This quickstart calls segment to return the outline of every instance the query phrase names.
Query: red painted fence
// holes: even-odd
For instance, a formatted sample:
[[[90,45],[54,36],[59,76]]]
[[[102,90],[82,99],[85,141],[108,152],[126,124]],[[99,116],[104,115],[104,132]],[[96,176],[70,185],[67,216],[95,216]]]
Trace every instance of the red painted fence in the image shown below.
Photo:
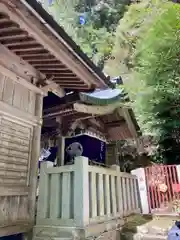
[[[153,165],[153,166],[145,168],[145,173],[147,186],[148,198],[150,210],[151,213],[154,210],[159,210],[168,209],[168,207],[170,211],[177,211],[171,206],[176,203],[175,202],[176,200],[180,200],[180,186],[178,177],[177,173],[177,169],[175,165]]]

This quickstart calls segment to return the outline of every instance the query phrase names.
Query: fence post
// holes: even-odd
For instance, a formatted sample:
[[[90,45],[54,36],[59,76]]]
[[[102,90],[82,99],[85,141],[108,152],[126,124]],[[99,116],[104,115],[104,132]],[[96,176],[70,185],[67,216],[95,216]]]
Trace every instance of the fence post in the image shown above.
[[[114,171],[120,172],[120,166],[118,165],[111,165],[111,169],[116,170]]]
[[[122,189],[122,184],[121,177],[120,172],[121,174],[120,167],[119,165],[112,165],[111,168],[117,172],[117,184],[116,188],[117,187],[116,191],[117,203],[116,202],[117,206],[117,212],[119,213],[117,213],[121,218],[123,215],[123,204]]]
[[[53,167],[53,163],[51,162],[41,162],[40,167],[40,173],[39,190],[39,194],[37,208],[37,219],[43,219],[47,217],[47,213],[48,195],[48,175],[46,171],[47,168],[49,167]]]
[[[180,183],[180,165],[176,165],[176,167],[178,178],[178,183]]]
[[[88,158],[81,156],[75,158],[75,165],[74,188],[74,215],[75,221],[77,226],[82,227],[83,227],[89,224],[89,183],[88,164]]]
[[[142,211],[143,214],[149,214],[149,206],[147,190],[145,174],[145,172],[144,168],[137,168],[139,169],[132,170],[131,173],[132,174],[136,176],[137,178],[138,185],[140,197],[140,199]]]

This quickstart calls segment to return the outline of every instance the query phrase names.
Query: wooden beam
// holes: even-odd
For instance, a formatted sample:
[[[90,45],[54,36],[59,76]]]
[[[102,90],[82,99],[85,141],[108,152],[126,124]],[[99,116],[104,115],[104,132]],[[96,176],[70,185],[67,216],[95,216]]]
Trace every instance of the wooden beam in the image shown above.
[[[19,55],[19,53],[28,51],[29,52],[40,50],[44,50],[44,48],[40,46],[35,46],[37,47],[33,46],[35,47],[31,47],[25,46],[27,47],[19,48],[12,48],[14,49],[10,48],[9,49],[18,55]]]
[[[64,65],[60,63],[61,62],[54,60],[56,61],[47,62],[43,62],[34,64],[34,62],[32,65],[37,68],[38,67],[44,67],[48,66],[52,67],[50,66],[55,66],[59,67],[64,66]],[[26,55],[24,58],[25,60],[26,58],[26,56],[29,57],[28,55]],[[35,56],[34,54],[33,58]],[[44,53],[43,56],[45,55]]]
[[[126,108],[124,108],[122,109],[123,115],[127,123],[129,129],[133,137],[138,138],[138,135],[135,127],[131,118],[130,113],[129,115],[129,110]]]
[[[55,71],[60,72],[62,68],[63,69],[67,69],[67,67],[61,64],[61,66],[59,63],[59,66],[54,66],[56,65],[50,66],[43,66],[45,67],[40,66],[36,66],[36,68],[40,71],[47,73],[51,73],[50,72],[54,73],[54,71],[57,72]],[[72,75],[76,76],[76,75],[72,73]]]
[[[78,85],[76,86],[84,85],[85,86],[84,82],[80,81],[76,78],[72,79],[73,78],[68,79],[67,77],[67,80],[64,76],[62,79],[58,79],[52,78],[54,79],[52,80],[58,84],[67,84],[68,87],[69,84],[74,85]]]
[[[62,88],[58,86],[58,87],[52,90],[52,92],[56,95],[61,98],[65,96],[65,92],[63,88],[62,90]]]
[[[61,74],[63,75],[59,75],[58,77],[55,75],[56,76],[52,75],[52,76],[54,80],[54,81],[59,82],[64,82],[62,81],[67,82],[71,82],[71,81],[75,83],[78,81],[78,82],[83,84],[85,83],[76,76],[65,75]]]
[[[53,82],[53,83],[48,84],[41,88],[42,89],[44,89],[42,90],[46,92],[51,91],[57,87],[57,84]]]
[[[37,57],[44,57],[51,56],[51,54],[49,52],[45,51],[42,53],[43,52],[39,53],[28,53],[30,54],[25,53],[21,53],[20,56],[23,57],[24,60],[29,60],[33,59]]]
[[[76,76],[71,73],[65,73],[67,72],[63,73],[65,72],[61,73],[60,75],[51,75],[49,74],[45,76],[48,78],[52,78],[54,80],[58,80],[56,81],[60,80],[61,82],[62,78],[66,80],[70,79],[69,78],[74,80],[74,78],[78,79],[77,76]],[[81,79],[80,82],[84,83]]]
[[[69,78],[63,77],[65,78],[57,78],[59,79],[52,78],[53,80],[54,81],[58,84],[67,84],[67,87],[69,84],[74,85],[78,85],[76,86],[82,85],[87,86],[84,84],[85,83],[76,78]]]
[[[68,68],[67,70],[64,68],[60,69],[56,68],[54,70],[50,69],[46,69],[42,70],[41,71],[47,74],[51,74],[51,75],[55,74],[59,74],[59,76],[62,72],[62,70],[66,71],[66,72],[70,70]],[[40,70],[39,67],[38,70]]]
[[[40,94],[45,95],[45,93],[43,92],[44,91],[38,88],[34,85],[27,81],[23,78],[19,76],[13,72],[5,68],[4,66],[0,65],[0,72],[6,76],[7,76],[13,79],[14,81],[19,83],[24,86],[28,89],[33,91],[37,93],[42,93]]]
[[[20,40],[25,38],[28,37],[28,34],[24,32],[20,31],[22,32],[18,34],[11,34],[5,35],[4,33],[1,37],[0,35],[0,42],[1,40],[3,44],[3,41],[10,40]]]
[[[55,83],[51,81],[47,81],[49,80],[45,81],[48,83],[46,86],[42,87],[43,90],[47,92],[50,91],[48,92],[52,92],[56,95],[61,98],[65,96],[65,92],[64,89],[60,88],[59,85],[58,85]]]
[[[56,83],[58,84],[62,87],[66,88],[67,89],[72,89],[69,87],[75,87],[73,88],[78,89],[78,91],[81,91],[83,89],[87,89],[88,92],[88,86],[83,83],[79,83],[78,81],[61,81]]]
[[[11,26],[13,27],[10,27],[6,28],[8,27],[0,28],[0,34],[11,34],[11,32],[18,32],[22,30],[20,30],[15,26]]]
[[[52,118],[53,117],[54,118],[58,116],[61,116],[62,114],[62,116],[67,113],[74,113],[73,109],[64,109],[66,110],[62,110],[54,112],[53,112],[46,114],[43,115],[43,119],[48,118]]]
[[[44,108],[43,113],[46,114],[58,112],[63,110],[61,109],[69,108],[73,110],[72,104],[78,101],[79,101],[79,96],[78,92],[73,92],[73,93],[69,95],[65,95],[65,97],[63,99],[63,103],[52,107]]]
[[[58,84],[58,85],[62,87],[62,86],[66,86],[63,88],[69,88],[69,86],[74,86],[78,88],[76,89],[80,89],[82,87],[87,87],[84,83],[80,83],[77,81],[61,81],[56,83]]]
[[[29,46],[33,44],[35,44],[37,43],[33,40],[29,40],[24,42],[24,40],[19,42],[15,41],[13,42],[1,43],[10,49],[11,48],[20,46],[21,47],[27,44],[29,44]]]
[[[9,22],[9,19],[7,18],[0,18],[0,24],[5,24]]]
[[[83,122],[85,126],[86,130],[93,129],[98,130],[96,131],[104,132],[104,131],[103,127],[101,127],[97,125],[93,122],[91,121],[95,118],[94,117],[93,115],[91,118],[83,120]]]
[[[119,120],[117,121],[116,121],[105,123],[105,126],[110,127],[117,127],[121,125],[121,124],[125,124],[127,122],[124,120]]]
[[[32,59],[34,60],[28,60],[29,63],[32,63],[30,64],[36,67],[36,65],[39,66],[40,65],[44,65],[44,67],[47,63],[47,65],[50,64],[58,64],[58,65],[62,63],[55,59],[45,59],[43,60],[42,58],[42,61],[38,59],[39,60]]]
[[[73,78],[67,79],[69,78],[65,79],[67,78],[58,79],[58,80],[53,78],[54,81],[58,84],[62,85],[63,84],[67,84],[67,86],[71,85],[82,86],[86,86],[84,83],[79,81],[80,80],[76,78],[72,79]]]
[[[82,116],[80,115],[75,118],[77,120],[85,120],[93,118],[95,116],[92,116],[91,114],[87,116]]]
[[[56,73],[53,77],[54,79],[58,78],[57,79],[60,77],[65,76],[69,77],[67,76],[72,77],[70,76],[75,77],[77,78],[78,77],[74,74],[72,73],[74,72],[70,72],[69,70],[69,72],[65,70],[61,70],[63,71],[60,73]],[[46,74],[47,78],[49,78],[53,75],[50,74]]]
[[[0,19],[8,19],[9,20],[8,16],[5,14],[1,12],[0,15]]]
[[[98,123],[103,126],[104,130],[105,129],[105,125],[103,121],[101,116],[99,116],[94,119],[97,120]]]
[[[100,120],[102,119],[98,119],[93,117],[93,118],[88,120],[92,126],[94,126],[100,129],[102,130],[100,131],[105,131],[105,124]]]
[[[43,58],[40,56],[35,57],[30,60],[28,60],[29,63],[33,65],[34,64],[39,63],[37,64],[44,62],[45,63],[46,62],[57,61],[55,57],[51,55],[47,56],[44,56]],[[26,54],[31,54],[33,53],[28,51],[27,50]],[[35,52],[32,54],[36,54],[36,52]],[[21,57],[21,54],[20,55]]]
[[[69,74],[73,75],[73,72],[69,71],[71,70],[65,69],[61,69],[57,74],[56,72],[54,76],[53,77],[55,78],[59,78],[57,77],[61,76],[61,74],[69,75]],[[48,77],[52,77],[52,76],[52,74],[50,73],[45,75]],[[81,79],[81,81],[82,81],[82,80]]]
[[[36,41],[32,38],[27,36],[28,37],[24,37],[17,39],[12,38],[14,39],[1,40],[3,41],[1,42],[3,45],[12,44],[21,44],[25,42],[34,41]]]
[[[0,23],[0,29],[5,29],[9,28],[14,27],[18,28],[18,24],[13,22],[9,19],[9,21],[5,23]]]
[[[1,44],[0,45],[0,72],[6,76],[7,76],[11,78],[17,82],[21,84],[27,88],[37,93],[41,93],[44,94],[43,91],[38,88],[30,82],[32,79],[33,78],[37,78],[37,75],[40,75],[43,79],[44,77],[39,71],[39,74],[36,73],[38,73],[36,69],[35,69],[30,65],[11,52],[11,51]]]
[[[21,44],[22,45],[16,44],[14,45],[9,47],[10,50],[13,51],[17,51],[15,50],[19,51],[24,50],[24,49],[28,51],[32,49],[33,51],[34,49],[37,50],[35,49],[40,50],[38,49],[42,50],[40,49],[44,50],[43,46],[38,43],[34,40],[33,42],[32,40],[30,44],[29,42],[29,44],[23,41]]]
[[[83,91],[89,89],[87,85],[78,85],[78,86],[74,84],[67,84],[69,85],[65,84],[58,84],[62,87],[68,89],[76,89],[80,91]]]

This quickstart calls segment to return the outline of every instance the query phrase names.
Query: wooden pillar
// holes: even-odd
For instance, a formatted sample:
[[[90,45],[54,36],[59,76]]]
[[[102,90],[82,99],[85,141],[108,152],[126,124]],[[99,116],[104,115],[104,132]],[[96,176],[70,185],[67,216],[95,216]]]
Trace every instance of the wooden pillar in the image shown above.
[[[115,150],[114,148],[115,154],[115,164],[119,166],[120,166],[119,158],[119,154],[118,143],[116,142],[114,146]]]
[[[30,216],[33,221],[34,221],[35,217],[36,196],[37,185],[38,167],[38,162],[40,154],[40,150],[41,130],[41,126],[42,124],[41,123],[39,124],[33,128],[33,134],[31,152],[30,172],[29,181],[29,202]],[[43,97],[43,95],[39,94],[38,94],[36,95],[35,112],[35,116],[37,116],[40,120],[42,117]]]
[[[58,131],[59,133],[57,142],[58,144],[57,162],[57,166],[63,166],[64,164],[64,137],[62,135],[62,117],[57,117],[56,120],[58,123]]]
[[[57,166],[63,166],[64,164],[64,137],[61,135],[58,136],[58,142],[57,140],[58,144],[58,148],[57,159]]]

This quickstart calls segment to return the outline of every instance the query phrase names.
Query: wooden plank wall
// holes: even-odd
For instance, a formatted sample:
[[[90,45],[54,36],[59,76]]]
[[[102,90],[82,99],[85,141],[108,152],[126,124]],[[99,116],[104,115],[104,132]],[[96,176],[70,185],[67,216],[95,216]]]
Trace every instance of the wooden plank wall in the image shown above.
[[[16,185],[26,185],[27,181],[27,177],[28,165],[30,153],[30,147],[32,136],[31,129],[14,122],[6,119],[7,118],[2,117],[0,123],[0,183]]]
[[[31,148],[32,142],[34,125],[26,123],[26,113],[33,117],[35,114],[36,93],[24,87],[24,86],[10,78],[0,73],[0,145],[0,226],[6,227],[21,224],[28,224],[33,221],[31,214],[32,209],[30,209],[29,199],[31,156]],[[2,111],[1,105],[10,106],[10,107],[18,112],[24,113],[24,121],[21,114],[21,119],[9,112]],[[0,231],[0,236],[1,235],[1,228]]]
[[[0,74],[0,101],[2,101],[23,111],[31,114],[34,115],[35,107],[35,94],[33,91],[29,90],[20,84],[14,81],[10,78],[6,76],[4,76],[1,72]]]

